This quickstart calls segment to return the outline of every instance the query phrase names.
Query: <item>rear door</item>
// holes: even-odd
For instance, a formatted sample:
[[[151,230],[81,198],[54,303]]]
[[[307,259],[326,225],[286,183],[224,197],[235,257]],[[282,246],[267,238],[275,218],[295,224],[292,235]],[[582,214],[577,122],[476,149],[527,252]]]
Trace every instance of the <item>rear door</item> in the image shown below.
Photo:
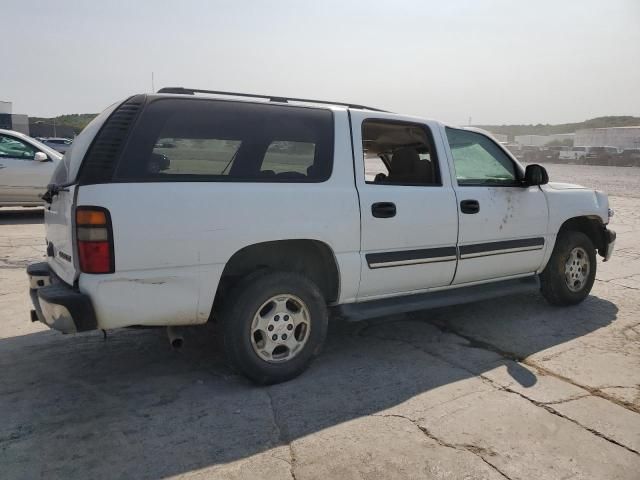
[[[540,266],[543,259],[548,218],[546,198],[538,186],[522,187],[522,169],[493,139],[481,133],[462,129],[446,128],[444,132],[450,146],[451,162],[455,173],[454,186],[457,196],[460,222],[458,247],[460,257],[455,277],[454,284],[459,284],[494,279],[535,272]]]
[[[456,248],[458,221],[455,198],[447,168],[445,149],[438,132],[439,125],[388,114],[357,111],[351,111],[356,181],[361,207],[361,280],[358,299],[363,300],[390,295],[417,292],[431,288],[449,285],[453,278],[456,266]]]

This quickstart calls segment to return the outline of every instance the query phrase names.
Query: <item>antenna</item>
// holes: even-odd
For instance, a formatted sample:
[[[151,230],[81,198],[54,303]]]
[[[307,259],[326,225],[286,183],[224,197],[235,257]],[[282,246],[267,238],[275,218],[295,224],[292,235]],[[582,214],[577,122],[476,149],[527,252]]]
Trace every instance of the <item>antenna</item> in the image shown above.
[[[155,92],[154,79],[154,73],[152,70],[151,75],[151,87],[152,85],[151,92],[153,93]]]

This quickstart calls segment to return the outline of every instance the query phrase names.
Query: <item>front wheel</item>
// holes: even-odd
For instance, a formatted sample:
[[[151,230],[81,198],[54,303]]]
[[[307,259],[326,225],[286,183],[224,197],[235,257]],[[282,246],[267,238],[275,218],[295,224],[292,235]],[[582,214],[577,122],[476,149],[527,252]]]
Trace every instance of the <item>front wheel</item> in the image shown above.
[[[325,300],[317,286],[307,278],[296,273],[267,271],[249,276],[231,291],[222,310],[222,322],[225,350],[228,362],[236,369],[256,383],[265,384],[279,383],[294,378],[304,371],[320,351],[327,333],[328,314]]]
[[[581,232],[575,231],[566,231],[559,234],[552,254],[546,267],[540,275],[542,293],[549,303],[562,306],[580,303],[589,295],[595,280],[596,272],[596,254],[594,245],[588,236]]]

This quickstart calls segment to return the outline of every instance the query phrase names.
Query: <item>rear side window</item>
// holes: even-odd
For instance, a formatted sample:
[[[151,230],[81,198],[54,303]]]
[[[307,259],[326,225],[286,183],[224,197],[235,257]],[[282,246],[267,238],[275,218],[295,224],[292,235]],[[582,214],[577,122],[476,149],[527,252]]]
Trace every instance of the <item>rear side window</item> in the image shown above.
[[[177,138],[168,138],[164,136],[155,146],[147,166],[148,173],[154,174],[161,173],[165,175],[177,174],[194,175],[226,175],[239,149],[242,142],[215,138],[203,139]]]
[[[315,143],[309,142],[302,142],[274,140],[267,149],[261,168],[261,172],[272,172],[277,175],[286,172],[294,172],[305,175],[309,173],[313,174],[313,169],[315,161],[315,155],[316,147]]]
[[[151,102],[143,112],[125,148],[116,172],[116,180],[139,181],[254,181],[277,182],[319,182],[328,179],[331,173],[333,157],[333,116],[329,110],[308,108],[231,102],[197,99],[159,99]]]

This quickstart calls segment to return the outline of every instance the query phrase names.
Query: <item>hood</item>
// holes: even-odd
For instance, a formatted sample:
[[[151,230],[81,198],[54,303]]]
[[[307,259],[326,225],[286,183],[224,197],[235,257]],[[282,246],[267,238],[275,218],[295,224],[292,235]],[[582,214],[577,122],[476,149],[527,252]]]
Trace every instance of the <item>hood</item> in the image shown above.
[[[555,190],[565,190],[582,189],[586,189],[586,187],[580,185],[568,183],[553,182],[549,182],[547,186]]]

